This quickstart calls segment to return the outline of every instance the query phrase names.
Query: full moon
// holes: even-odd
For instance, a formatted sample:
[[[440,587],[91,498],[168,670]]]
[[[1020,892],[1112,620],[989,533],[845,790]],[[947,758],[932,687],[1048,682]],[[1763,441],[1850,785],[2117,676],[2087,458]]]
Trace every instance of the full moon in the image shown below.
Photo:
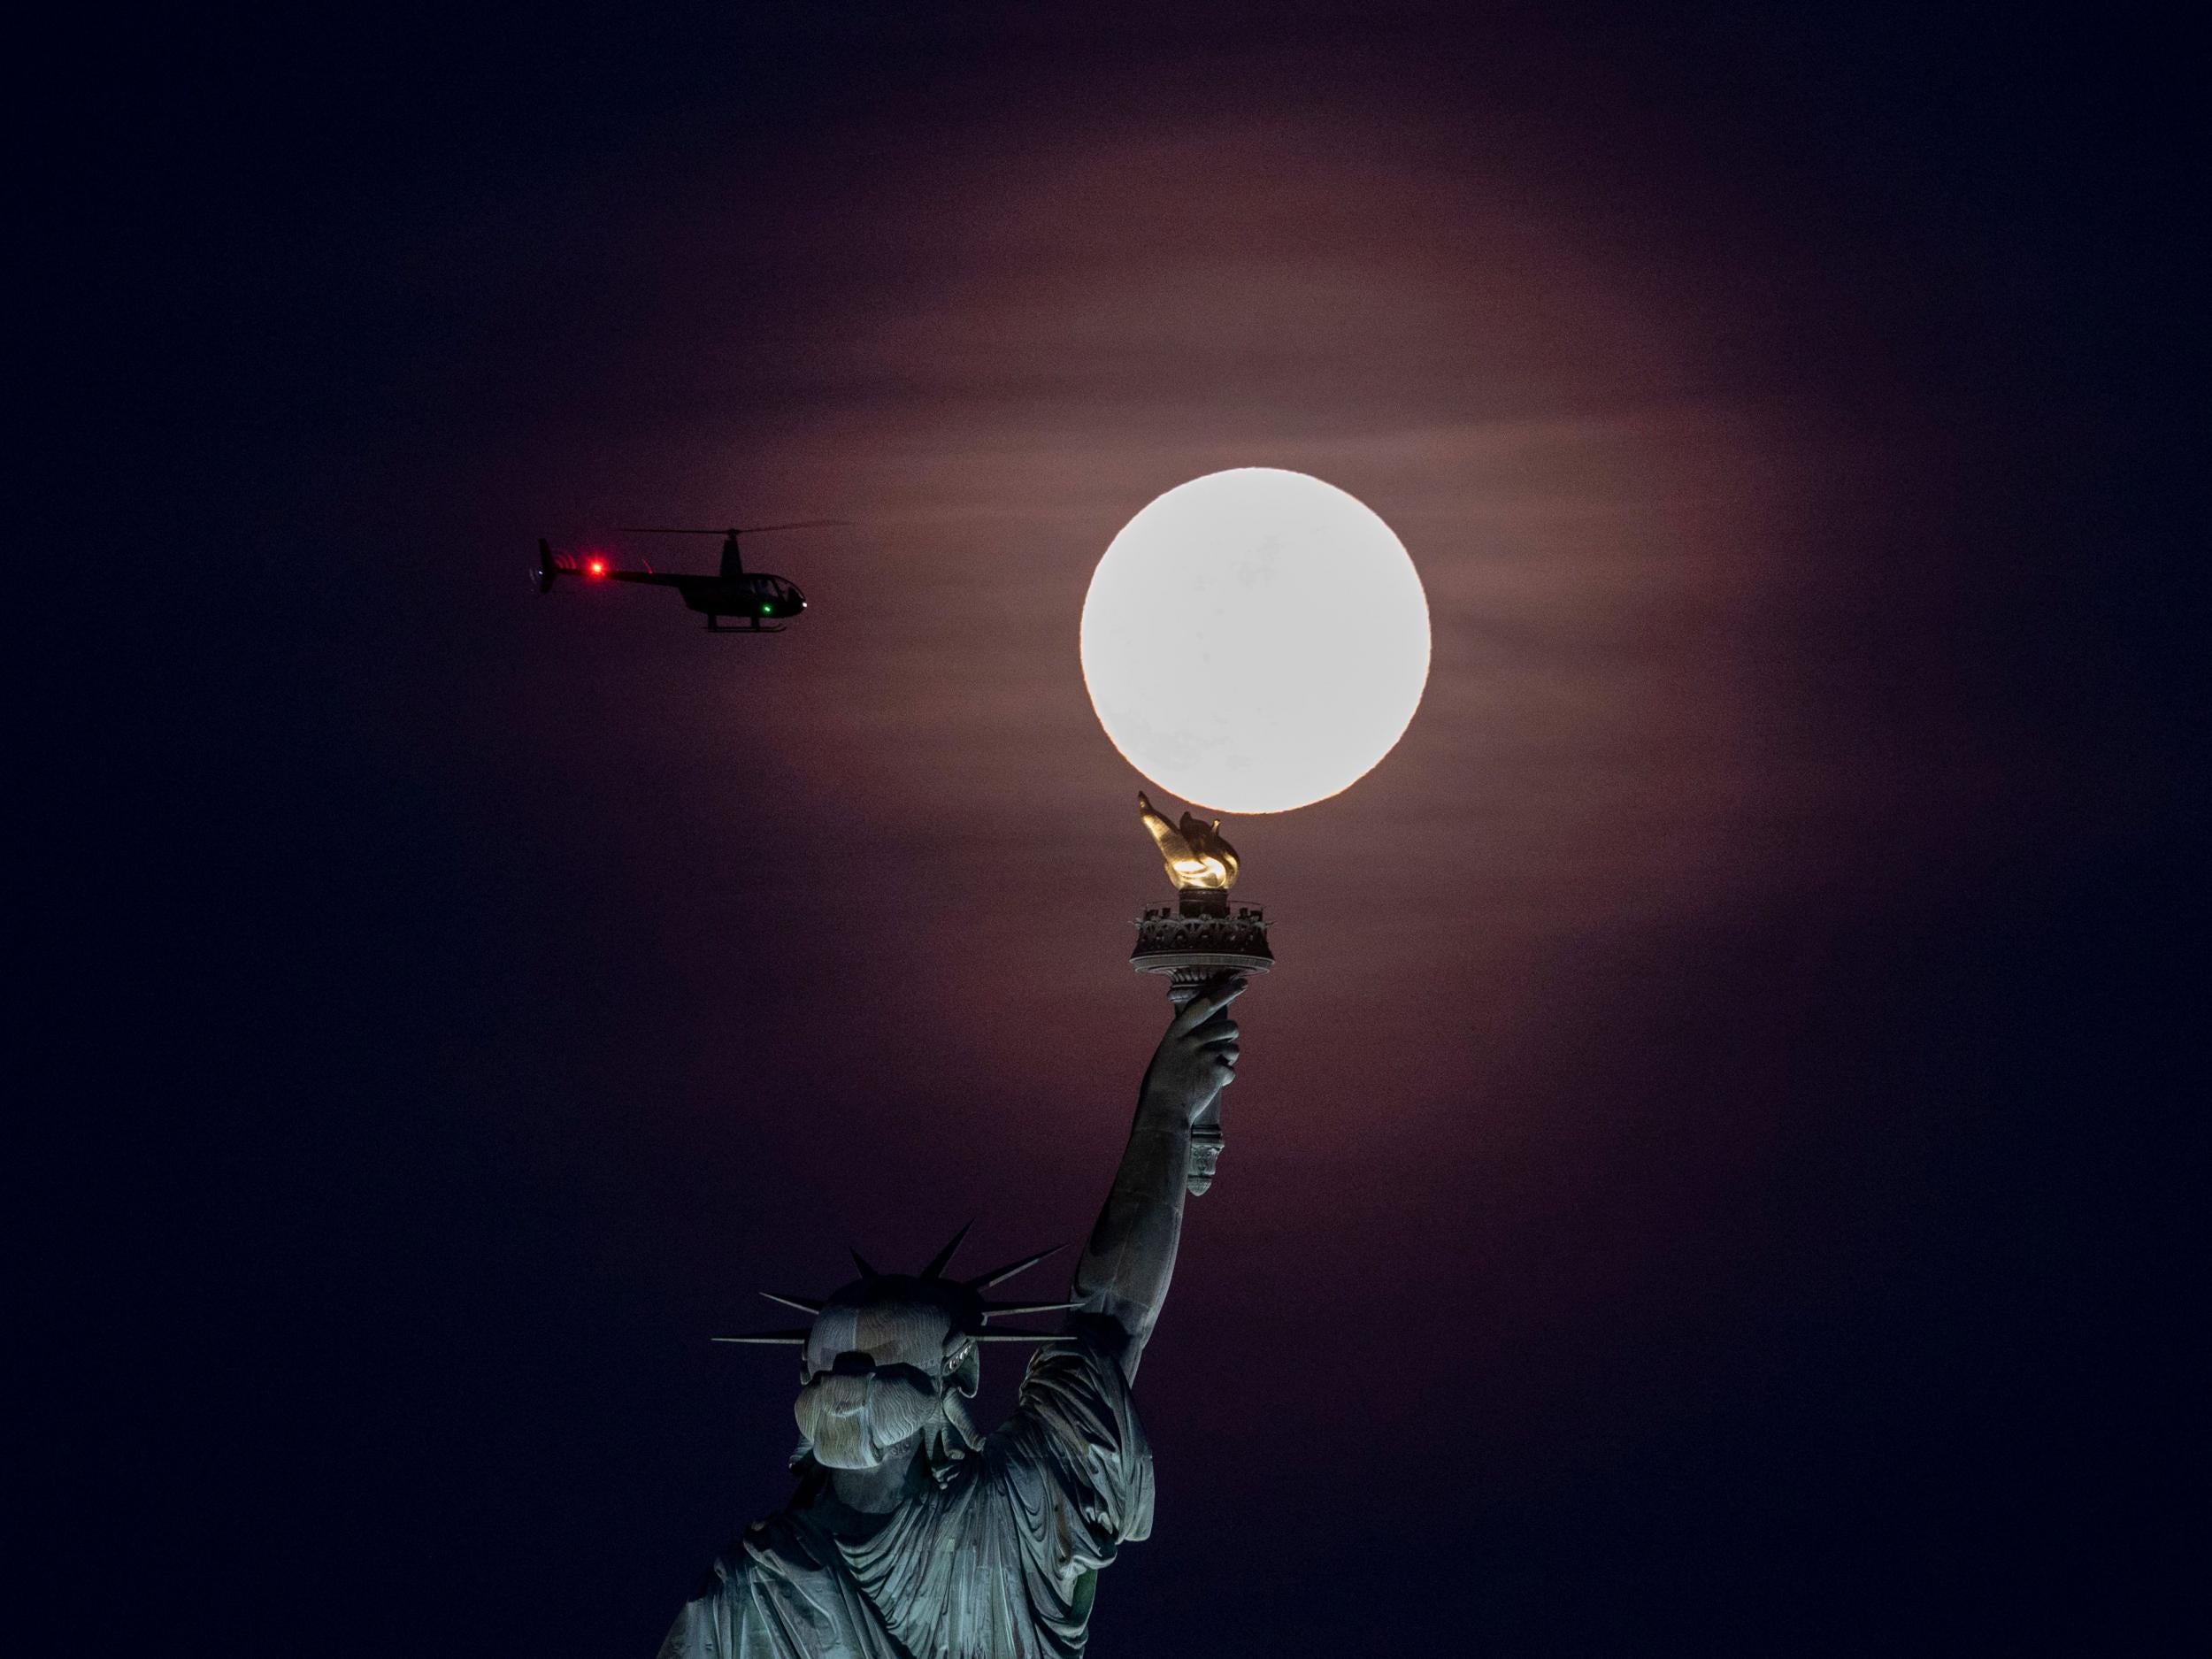
[[[1290,810],[1340,793],[1373,768],[1400,740],[1422,698],[1432,643],[1425,591],[1408,552],[1383,519],[1351,495],[1306,473],[1248,467],[1204,475],[1163,494],[1132,518],[1106,549],[1090,582],[1080,624],[1081,665],[1096,714],[1115,747],[1148,780],[1192,804],[1240,815]]]

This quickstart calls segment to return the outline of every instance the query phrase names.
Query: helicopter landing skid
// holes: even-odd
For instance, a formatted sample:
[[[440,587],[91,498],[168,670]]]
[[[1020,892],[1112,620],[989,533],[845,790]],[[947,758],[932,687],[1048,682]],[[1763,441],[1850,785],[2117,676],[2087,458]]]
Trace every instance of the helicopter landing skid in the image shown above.
[[[718,626],[722,618],[718,616],[709,616],[704,631],[714,634],[780,634],[785,630],[781,625],[763,627],[757,619],[744,627],[726,627]]]

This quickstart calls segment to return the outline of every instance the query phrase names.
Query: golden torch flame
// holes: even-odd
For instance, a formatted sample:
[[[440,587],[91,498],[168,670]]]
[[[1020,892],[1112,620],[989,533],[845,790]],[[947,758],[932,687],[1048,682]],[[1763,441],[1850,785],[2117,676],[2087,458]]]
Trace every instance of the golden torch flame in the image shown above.
[[[1185,810],[1178,826],[1159,813],[1141,790],[1138,797],[1141,819],[1157,847],[1171,880],[1177,889],[1228,889],[1236,879],[1240,864],[1235,851],[1219,833],[1219,818],[1205,825]]]

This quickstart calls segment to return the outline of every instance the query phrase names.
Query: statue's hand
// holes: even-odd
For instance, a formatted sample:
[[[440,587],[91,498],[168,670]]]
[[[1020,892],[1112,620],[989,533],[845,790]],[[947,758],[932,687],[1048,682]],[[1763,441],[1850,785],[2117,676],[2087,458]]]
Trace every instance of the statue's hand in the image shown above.
[[[1232,973],[1219,976],[1174,1016],[1154,1056],[1144,1079],[1141,1099],[1145,1108],[1171,1114],[1180,1125],[1191,1123],[1233,1079],[1239,1053],[1239,1032],[1228,1008],[1246,987],[1246,980]]]

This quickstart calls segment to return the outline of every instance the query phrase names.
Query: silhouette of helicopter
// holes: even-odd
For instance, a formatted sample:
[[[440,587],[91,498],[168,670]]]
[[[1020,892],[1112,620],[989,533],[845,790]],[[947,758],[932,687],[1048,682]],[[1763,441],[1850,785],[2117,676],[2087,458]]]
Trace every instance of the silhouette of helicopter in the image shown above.
[[[778,575],[744,571],[739,547],[740,535],[772,531],[842,525],[842,520],[808,520],[770,526],[710,530],[664,527],[625,527],[619,533],[724,536],[718,574],[661,572],[616,568],[603,553],[555,553],[545,538],[539,539],[539,559],[532,578],[540,594],[550,593],[557,577],[569,576],[588,581],[607,580],[675,588],[687,608],[706,616],[706,632],[726,634],[773,634],[806,609],[806,599],[796,585]],[[720,626],[725,620],[743,621],[744,626]]]

